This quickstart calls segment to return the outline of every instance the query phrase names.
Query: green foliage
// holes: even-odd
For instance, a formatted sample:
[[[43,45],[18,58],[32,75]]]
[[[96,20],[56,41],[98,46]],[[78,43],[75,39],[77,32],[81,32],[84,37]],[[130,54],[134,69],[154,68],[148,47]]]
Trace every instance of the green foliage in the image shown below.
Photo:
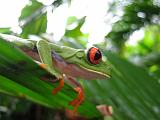
[[[160,107],[160,99],[159,95],[160,89],[160,85],[158,81],[159,80],[154,78],[150,75],[149,75],[147,71],[130,63],[125,60],[121,59],[114,54],[108,53],[106,53],[108,59],[112,66],[113,71],[112,72],[112,78],[107,81],[102,81],[102,80],[90,82],[91,81],[87,81],[86,80],[85,85],[87,92],[88,98],[90,98],[90,100],[94,101],[98,104],[100,103],[107,104],[113,106],[113,108],[114,112],[113,117],[118,120],[121,119],[123,120],[128,119],[160,119],[160,111],[159,113]]]
[[[74,18],[73,17],[71,18],[71,17],[68,19],[68,24],[70,24],[70,25],[74,23],[76,23],[78,25],[75,28],[71,30],[66,30],[65,35],[67,37],[77,38],[83,36],[83,33],[80,31],[80,28],[81,28],[84,22],[85,19],[84,18],[80,20],[74,20]],[[74,21],[72,22],[72,21]],[[75,18],[76,19],[76,18]],[[73,20],[72,20],[73,19]]]
[[[20,25],[22,28],[22,30],[21,37],[26,38],[31,34],[38,35],[41,33],[45,33],[46,31],[47,24],[46,7],[42,4],[38,2],[35,0],[31,0],[30,3],[30,4],[23,8],[22,12],[21,10],[21,15],[19,19],[20,23]]]
[[[160,37],[159,33],[160,27],[159,25],[152,25],[154,26],[150,26],[146,27],[145,31],[144,32],[144,37],[136,44],[138,45],[133,46],[129,45],[125,48],[127,52],[125,54],[126,57],[134,58],[135,56],[139,58],[139,61],[137,61],[137,65],[138,64],[142,66],[147,66],[149,67],[153,65],[160,65],[160,61],[159,63],[160,57],[159,58],[160,54]]]
[[[83,34],[80,29],[81,29],[81,28],[85,21],[85,17],[81,19],[76,19],[78,18],[72,16],[68,18],[67,26],[66,29],[64,37],[65,39],[63,42],[64,45],[70,46],[72,42],[72,46],[70,47],[74,46],[78,46],[75,48],[85,48],[85,46],[87,43],[88,34]],[[70,26],[76,26],[73,28],[69,29]],[[73,39],[74,41],[74,42],[70,40]],[[68,45],[67,43],[70,41],[70,42]],[[79,46],[77,45],[80,44]]]
[[[53,84],[53,83],[44,82],[42,78],[49,75],[49,73],[43,69],[41,68],[28,57],[18,50],[13,46],[1,39],[0,40],[0,53],[1,51],[0,60],[0,74],[1,72],[0,79],[0,83],[1,81],[0,88],[0,92],[8,94],[14,96],[27,99],[39,104],[52,108],[61,108],[63,107],[69,109],[69,107],[68,102],[72,100],[76,97],[76,92],[71,87],[66,84],[62,91],[55,96],[50,92],[59,84],[57,83]],[[87,117],[96,117],[100,115],[98,111],[96,109],[95,105],[92,104],[88,102],[84,102],[79,108],[78,112]],[[51,75],[49,77],[55,79],[55,77]],[[69,89],[69,94],[68,92]]]
[[[131,33],[132,33],[136,30],[141,29],[139,28],[143,27],[148,24],[158,24],[158,21],[155,20],[156,16],[157,18],[160,12],[160,8],[157,4],[156,6],[152,0],[141,0],[139,1],[135,1],[131,2],[128,6],[128,4],[124,6],[124,13],[120,20],[113,24],[112,30],[106,37],[111,39],[114,43],[116,47],[120,49],[118,50],[123,50],[123,47],[126,40],[128,40],[129,37]]]
[[[10,34],[11,33],[10,28],[0,28],[0,33]]]
[[[112,67],[112,78],[108,80],[82,81],[83,85],[85,88],[86,101],[81,105],[78,111],[82,116],[86,116],[90,118],[101,116],[94,106],[101,104],[110,105],[113,107],[113,117],[107,119],[122,120],[132,119],[134,120],[149,119],[156,120],[160,119],[160,99],[159,95],[160,91],[160,35],[159,33],[160,29],[159,22],[160,4],[158,0],[135,0],[127,1],[117,0],[110,3],[110,7],[108,13],[114,14],[122,8],[123,15],[112,25],[112,30],[106,36],[106,41],[100,45],[97,45],[103,52]],[[36,103],[55,110],[59,109],[70,108],[68,102],[75,98],[76,93],[70,86],[66,84],[62,91],[55,96],[51,94],[53,88],[59,84],[57,83],[53,84],[42,80],[41,77],[45,76],[48,72],[42,69],[18,49],[12,45],[0,39],[0,92],[3,93],[0,97],[0,107],[3,106],[7,108],[12,113],[12,104],[19,106],[19,111],[23,111],[26,112],[32,103]],[[30,3],[22,9],[19,19],[19,23],[23,33],[17,35],[27,39],[29,35],[36,35],[40,37],[42,33],[46,33],[47,23],[47,6],[34,0],[30,0]],[[62,39],[59,43],[65,45],[76,48],[85,48],[89,34],[85,34],[81,32],[81,28],[85,22],[85,18],[79,19],[73,16],[70,16],[67,23],[65,33]],[[126,42],[132,33],[140,28],[144,28],[144,37],[134,46],[126,45]],[[50,5],[53,9],[67,2],[70,3],[70,0],[56,0]],[[11,34],[10,28],[0,28],[0,33],[4,33]],[[5,95],[15,96],[19,100],[17,104],[12,100],[16,99]],[[107,51],[109,47],[111,52],[117,50],[117,54],[113,54]],[[128,59],[141,67],[136,66],[131,63],[127,62]],[[127,60],[122,59],[117,56],[123,56]],[[22,101],[26,99],[33,102]],[[53,111],[45,116],[52,114]],[[2,112],[0,108],[0,113]],[[26,104],[26,106],[22,108]],[[16,108],[17,112],[18,108]],[[1,113],[0,118],[1,120]]]

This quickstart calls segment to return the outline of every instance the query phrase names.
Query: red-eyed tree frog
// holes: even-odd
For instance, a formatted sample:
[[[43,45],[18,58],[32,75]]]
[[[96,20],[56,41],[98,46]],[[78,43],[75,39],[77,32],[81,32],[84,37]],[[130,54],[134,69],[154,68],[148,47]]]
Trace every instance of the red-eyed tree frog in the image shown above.
[[[107,61],[103,61],[102,59],[102,55],[99,49],[95,47],[91,47],[91,48],[87,50],[79,49],[75,49],[70,47],[62,46],[51,43],[44,40],[40,40],[36,41],[27,39],[23,40],[19,38],[15,37],[11,37],[7,35],[1,34],[0,33],[0,37],[2,37],[14,43],[20,47],[20,48],[30,56],[36,60],[40,60],[40,66],[46,69],[54,75],[56,76],[56,77],[59,81],[59,86],[53,89],[52,93],[55,95],[57,92],[61,90],[64,85],[64,80],[66,80],[74,87],[75,91],[77,91],[78,95],[77,96],[73,101],[69,102],[69,105],[72,105],[74,108],[74,112],[77,110],[79,105],[83,102],[84,98],[84,94],[82,86],[76,81],[76,78],[81,78],[87,80],[102,79],[106,79],[110,77],[110,67]],[[37,55],[36,53],[38,53],[38,57]]]

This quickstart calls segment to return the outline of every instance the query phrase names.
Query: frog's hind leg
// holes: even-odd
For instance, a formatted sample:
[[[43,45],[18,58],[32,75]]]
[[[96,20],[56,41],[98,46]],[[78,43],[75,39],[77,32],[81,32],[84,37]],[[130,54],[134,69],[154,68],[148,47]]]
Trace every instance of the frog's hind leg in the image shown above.
[[[84,100],[84,93],[81,87],[76,87],[75,90],[78,94],[77,97],[78,98],[76,98],[72,101],[68,104],[71,105],[74,107],[73,113],[74,112],[76,112],[79,106]]]
[[[68,80],[70,84],[74,86],[74,90],[78,93],[77,96],[73,101],[69,102],[69,105],[73,106],[74,108],[73,112],[76,112],[79,106],[84,100],[84,92],[82,87],[74,78],[70,77],[68,77],[67,80]]]

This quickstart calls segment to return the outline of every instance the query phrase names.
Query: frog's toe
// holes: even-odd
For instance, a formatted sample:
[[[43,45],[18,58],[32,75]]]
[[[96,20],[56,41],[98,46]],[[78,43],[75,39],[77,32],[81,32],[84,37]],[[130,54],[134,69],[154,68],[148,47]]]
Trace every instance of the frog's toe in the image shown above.
[[[46,69],[46,67],[47,65],[43,63],[39,63],[39,66],[44,69]]]
[[[73,106],[74,108],[73,112],[76,112],[79,106],[84,100],[84,93],[81,87],[77,87],[75,88],[74,88],[77,93],[78,91],[77,99],[76,97],[73,101],[69,102],[69,105]]]
[[[69,102],[69,105],[73,106],[77,106],[76,105],[79,101],[79,99],[74,99],[74,100]]]
[[[58,93],[56,92],[58,92],[63,88],[64,84],[64,79],[60,78],[62,79],[59,79],[60,83],[59,81],[59,86],[58,86],[52,90],[52,94],[54,95]]]

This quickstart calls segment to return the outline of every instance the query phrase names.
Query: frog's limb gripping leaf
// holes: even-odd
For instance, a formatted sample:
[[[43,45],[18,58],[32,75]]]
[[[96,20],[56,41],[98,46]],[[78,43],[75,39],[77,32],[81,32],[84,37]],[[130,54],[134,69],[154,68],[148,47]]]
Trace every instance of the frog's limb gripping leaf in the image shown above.
[[[52,90],[53,95],[54,95],[63,88],[64,84],[64,80],[65,79],[61,78],[59,80],[59,86],[58,86]]]
[[[37,47],[38,51],[42,62],[47,65],[46,68],[48,70],[52,72],[60,81],[60,82],[59,86],[54,89],[53,90],[52,92],[54,95],[63,88],[64,84],[64,76],[57,72],[53,67],[55,66],[52,60],[54,60],[54,59],[51,54],[53,54],[50,46],[46,41],[42,40],[40,40],[39,42],[38,40]],[[84,94],[82,88],[80,87],[82,86],[78,87],[75,88],[76,93],[77,91],[78,93],[77,99],[76,97],[71,103],[70,101],[70,105],[74,106],[74,110],[72,111],[76,112],[78,108],[79,105],[83,102],[84,98]],[[75,84],[74,82],[73,84]],[[75,85],[77,86],[77,84]]]
[[[39,66],[44,69],[46,69],[46,64],[42,63],[40,63]]]
[[[84,93],[82,88],[81,87],[77,87],[76,86],[75,91],[78,92],[77,98],[76,98],[68,104],[74,106],[74,108],[73,112],[75,113],[77,110],[79,106],[84,100]]]
[[[39,40],[37,43],[37,47],[40,58],[42,62],[42,63],[46,64],[46,69],[54,75],[59,78],[61,75],[53,68],[53,64],[52,59],[50,45],[48,44],[49,43],[44,40]]]

